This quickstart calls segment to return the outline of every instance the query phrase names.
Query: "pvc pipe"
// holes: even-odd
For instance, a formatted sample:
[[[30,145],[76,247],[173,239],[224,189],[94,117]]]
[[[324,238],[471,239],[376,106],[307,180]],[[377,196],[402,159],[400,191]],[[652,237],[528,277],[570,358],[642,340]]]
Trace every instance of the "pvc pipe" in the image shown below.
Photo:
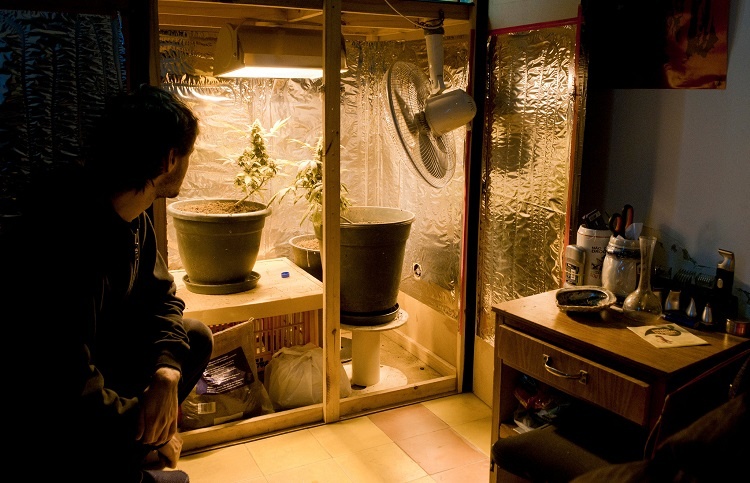
[[[376,331],[353,331],[352,336],[352,384],[360,386],[370,386],[376,384],[380,381],[380,333]]]

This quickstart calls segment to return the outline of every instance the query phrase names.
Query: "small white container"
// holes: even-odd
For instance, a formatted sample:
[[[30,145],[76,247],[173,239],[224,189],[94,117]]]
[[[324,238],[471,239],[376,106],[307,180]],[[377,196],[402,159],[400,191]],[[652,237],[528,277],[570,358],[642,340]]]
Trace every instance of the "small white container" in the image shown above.
[[[602,269],[606,251],[607,244],[612,233],[610,230],[598,230],[587,228],[582,225],[578,228],[576,245],[582,248],[585,252],[585,265],[583,285],[587,285],[602,286]]]

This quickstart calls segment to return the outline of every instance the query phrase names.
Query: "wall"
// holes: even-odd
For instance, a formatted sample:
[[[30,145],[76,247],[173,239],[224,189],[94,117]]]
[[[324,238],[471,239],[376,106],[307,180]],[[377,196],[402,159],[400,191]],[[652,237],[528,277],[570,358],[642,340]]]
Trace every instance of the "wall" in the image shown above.
[[[489,29],[493,30],[503,28],[533,24],[577,17],[579,0],[489,0],[489,7]]]
[[[739,290],[750,291],[750,224],[747,220],[750,207],[750,99],[747,90],[750,85],[750,0],[731,0],[727,84],[725,90],[614,90],[601,100],[611,105],[596,124],[605,127],[598,142],[609,142],[599,175],[603,183],[601,196],[603,208],[613,211],[627,202],[635,207],[636,217],[655,230],[666,251],[663,256],[673,269],[682,267],[713,275],[720,259],[718,248],[733,251],[736,259],[734,293],[740,300],[740,311],[744,310],[747,299]],[[685,248],[694,261],[684,260],[681,251],[671,251],[671,245]]]

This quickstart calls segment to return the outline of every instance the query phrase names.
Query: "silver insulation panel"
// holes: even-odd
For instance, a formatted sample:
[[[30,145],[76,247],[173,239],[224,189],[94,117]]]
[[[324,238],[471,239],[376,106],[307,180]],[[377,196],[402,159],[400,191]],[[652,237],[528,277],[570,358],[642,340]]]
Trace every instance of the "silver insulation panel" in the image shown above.
[[[495,318],[492,308],[494,304],[560,287],[561,255],[564,248],[570,171],[576,124],[575,67],[576,26],[562,26],[515,33],[491,35],[488,46],[490,75],[485,118],[485,152],[483,162],[483,192],[480,211],[480,225],[477,336],[490,343],[494,342]]]
[[[413,62],[429,76],[425,41],[346,41],[348,71],[342,75],[341,106],[341,180],[348,188],[350,197],[355,205],[396,207],[414,212],[416,216],[407,245],[402,275],[401,290],[432,308],[458,320],[460,251],[463,220],[465,126],[455,131],[456,171],[450,182],[440,190],[431,186],[414,169],[391,128],[390,111],[385,94],[385,73],[395,60]],[[268,149],[272,156],[284,162],[283,172],[272,181],[265,200],[292,181],[299,160],[312,158],[312,153],[294,140],[314,145],[322,132],[323,80],[249,79],[220,79],[211,76],[215,34],[196,31],[162,31],[160,35],[163,86],[179,95],[191,105],[201,119],[201,131],[179,199],[218,196],[235,197],[239,194],[232,181],[237,171],[233,161],[246,144],[249,127],[256,118],[268,129],[278,120],[289,118],[286,124],[269,142]],[[287,198],[272,205],[273,214],[266,220],[259,259],[292,255],[288,240],[296,235],[313,232],[309,222],[300,223],[306,207]],[[445,37],[445,85],[466,89],[468,81],[469,37]],[[181,268],[173,227],[168,219],[169,265],[173,269]]]
[[[121,90],[125,84],[124,56],[119,18],[108,16],[8,10],[0,10],[0,136],[0,215],[14,214],[17,208],[15,199],[35,175],[45,173],[54,167],[79,161],[82,157],[91,124],[103,107],[105,97]]]

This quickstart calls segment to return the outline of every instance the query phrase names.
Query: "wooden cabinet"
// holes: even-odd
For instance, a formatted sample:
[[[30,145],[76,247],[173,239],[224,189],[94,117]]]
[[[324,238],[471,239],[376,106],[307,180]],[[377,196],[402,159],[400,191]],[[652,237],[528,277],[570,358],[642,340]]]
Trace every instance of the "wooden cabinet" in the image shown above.
[[[575,314],[562,312],[556,307],[554,290],[540,294],[498,304],[493,309],[496,314],[495,367],[494,371],[492,441],[511,435],[513,414],[519,403],[513,393],[521,375],[526,374],[575,398],[605,409],[630,421],[648,431],[655,425],[664,405],[666,396],[694,378],[736,356],[750,354],[750,340],[725,334],[693,331],[706,341],[706,345],[660,349],[643,340],[626,327],[644,325],[611,309],[598,313]],[[493,482],[496,476],[494,472],[490,475]]]

